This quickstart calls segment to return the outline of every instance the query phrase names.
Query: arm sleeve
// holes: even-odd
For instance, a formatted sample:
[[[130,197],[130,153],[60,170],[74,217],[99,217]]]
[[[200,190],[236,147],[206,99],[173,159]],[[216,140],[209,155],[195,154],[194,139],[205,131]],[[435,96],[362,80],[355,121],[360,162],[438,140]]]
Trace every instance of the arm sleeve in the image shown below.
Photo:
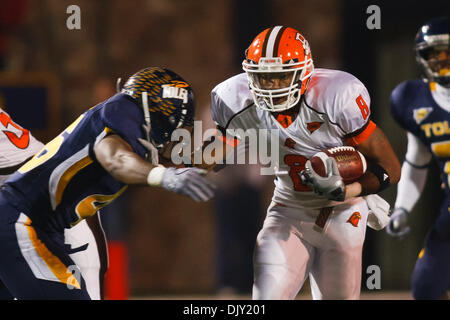
[[[337,119],[341,127],[347,134],[351,134],[363,128],[369,120],[370,114],[371,114],[370,105],[371,100],[368,92],[364,85],[359,80],[355,79],[348,87],[342,95],[342,101],[343,107],[337,116]]]
[[[106,129],[110,132],[118,135],[130,145],[135,153],[144,158],[146,152],[145,148],[139,143],[138,138],[145,138],[143,134],[142,124],[144,123],[143,114],[139,107],[124,98],[120,100],[109,103],[102,108],[102,118]]]
[[[407,131],[407,151],[405,157],[406,161],[416,167],[421,167],[428,166],[432,158],[432,154],[428,150],[424,144],[413,134]]]
[[[229,122],[234,115],[233,111],[227,105],[220,96],[217,92],[217,87],[211,92],[211,115],[213,120],[216,125],[217,129],[217,136],[220,136],[222,140],[226,143],[231,146],[236,147],[239,142],[238,138],[229,134],[227,131]]]
[[[428,165],[432,157],[430,153],[417,137],[408,132],[407,136],[408,140],[408,144],[406,156],[401,169],[401,178],[398,184],[397,191],[397,195],[395,203],[396,208],[402,207],[403,208],[410,212],[414,207],[421,195],[425,184],[428,171],[427,165]]]
[[[375,130],[376,126],[374,122],[370,120],[371,111],[370,106],[371,101],[370,96],[365,86],[357,79],[355,77],[346,87],[344,91],[340,94],[342,107],[336,118],[339,125],[345,134],[344,138],[348,145],[355,146],[365,141],[372,133]]]
[[[211,93],[211,114],[212,118],[216,125],[220,130],[224,132],[226,128],[228,119],[227,118],[225,114],[225,110],[228,109],[228,108],[220,97],[214,89]]]

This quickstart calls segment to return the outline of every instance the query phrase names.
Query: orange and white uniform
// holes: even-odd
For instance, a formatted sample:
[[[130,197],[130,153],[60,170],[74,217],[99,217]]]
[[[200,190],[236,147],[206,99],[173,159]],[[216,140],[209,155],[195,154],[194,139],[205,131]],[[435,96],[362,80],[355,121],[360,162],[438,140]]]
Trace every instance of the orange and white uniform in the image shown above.
[[[7,168],[13,168],[32,156],[43,147],[42,143],[34,138],[28,130],[23,128],[14,122],[7,113],[0,108],[0,185],[9,176]]]
[[[329,200],[316,194],[301,182],[299,175],[308,159],[323,149],[346,145],[355,146],[366,140],[377,126],[370,120],[370,97],[366,88],[356,77],[343,71],[324,69],[314,69],[306,91],[300,101],[299,113],[295,119],[284,116],[276,119],[274,113],[258,108],[255,104],[245,72],[237,75],[219,84],[212,90],[211,116],[218,126],[224,129],[261,129],[278,130],[279,141],[269,141],[279,145],[279,155],[275,162],[275,186],[272,202],[268,209],[264,225],[257,238],[254,261],[255,275],[253,299],[294,299],[309,275],[314,299],[359,299],[361,276],[361,257],[369,208],[362,197],[353,198],[343,203]]]

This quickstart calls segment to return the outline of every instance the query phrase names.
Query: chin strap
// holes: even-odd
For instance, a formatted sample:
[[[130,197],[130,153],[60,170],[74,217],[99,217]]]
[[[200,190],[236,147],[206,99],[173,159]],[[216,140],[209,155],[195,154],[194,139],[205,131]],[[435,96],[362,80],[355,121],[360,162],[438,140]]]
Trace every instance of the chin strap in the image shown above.
[[[119,78],[118,78],[116,82],[116,89],[117,93],[120,93],[121,91],[121,87],[120,83],[121,85],[121,80],[123,79]]]
[[[148,99],[147,92],[143,91],[145,92],[142,92],[142,106],[144,114],[145,125],[143,127],[146,135],[146,139],[149,143],[151,146],[149,151],[146,155],[147,160],[149,160],[153,165],[157,165],[159,162],[159,158],[158,151],[154,144],[151,140],[150,134],[151,128],[150,116],[148,104]]]

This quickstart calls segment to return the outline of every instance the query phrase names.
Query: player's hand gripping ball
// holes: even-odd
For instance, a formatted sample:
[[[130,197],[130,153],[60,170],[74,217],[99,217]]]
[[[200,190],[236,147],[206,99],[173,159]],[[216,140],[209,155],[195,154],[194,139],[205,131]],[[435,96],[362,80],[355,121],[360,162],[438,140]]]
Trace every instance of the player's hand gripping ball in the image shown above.
[[[323,177],[326,177],[328,173],[326,170],[326,163],[327,159],[332,158],[336,160],[337,167],[344,184],[349,184],[358,180],[365,172],[367,168],[367,163],[365,157],[358,151],[354,148],[349,146],[344,146],[340,147],[336,147],[324,150],[317,153],[310,159],[312,167],[316,173]]]
[[[344,147],[336,147],[324,150],[314,155],[311,159],[306,162],[305,169],[300,175],[303,183],[311,187],[317,194],[326,196],[329,200],[344,201],[346,192],[345,185],[353,182],[359,179],[365,172],[367,168],[367,162],[362,154],[352,147],[342,146]]]

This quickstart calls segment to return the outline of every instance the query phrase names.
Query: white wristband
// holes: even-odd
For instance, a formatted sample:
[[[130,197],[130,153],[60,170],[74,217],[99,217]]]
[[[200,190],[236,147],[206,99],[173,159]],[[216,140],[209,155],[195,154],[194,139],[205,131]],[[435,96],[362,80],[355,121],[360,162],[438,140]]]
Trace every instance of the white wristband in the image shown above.
[[[152,169],[151,169],[147,177],[147,183],[151,186],[161,186],[162,181],[164,173],[166,170],[166,168],[162,166],[158,166]]]

